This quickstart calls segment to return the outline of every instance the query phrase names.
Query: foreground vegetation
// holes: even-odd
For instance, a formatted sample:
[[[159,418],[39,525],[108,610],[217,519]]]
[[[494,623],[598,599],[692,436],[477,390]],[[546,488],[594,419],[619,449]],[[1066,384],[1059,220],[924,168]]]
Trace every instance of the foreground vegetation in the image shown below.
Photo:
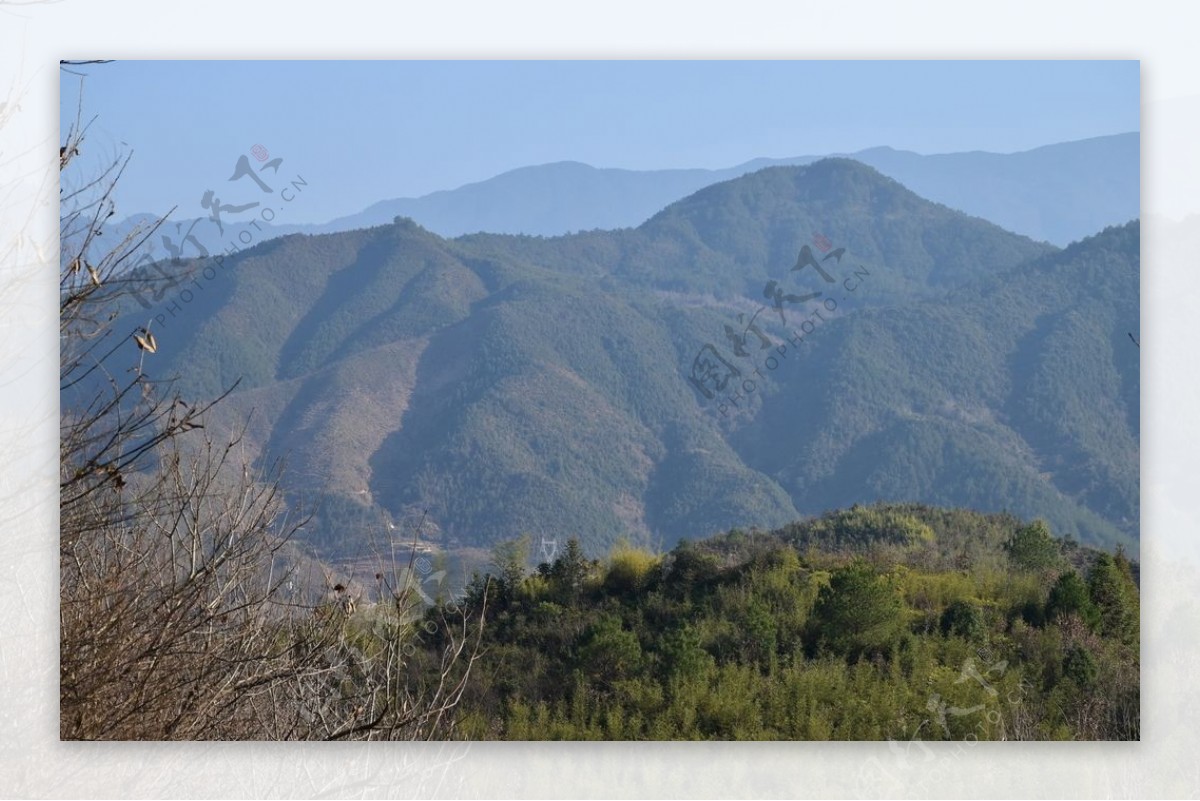
[[[431,611],[431,620],[447,610],[487,610],[483,654],[460,704],[456,736],[474,739],[1135,739],[1139,738],[1138,569],[1123,555],[1095,551],[1054,539],[1041,521],[1025,524],[1013,517],[911,505],[855,507],[768,533],[735,531],[703,543],[684,543],[662,556],[620,545],[603,560],[588,560],[574,540],[557,559],[526,573],[520,542],[498,550],[495,575],[475,578],[462,599]],[[444,645],[434,636],[425,645],[434,653]]]

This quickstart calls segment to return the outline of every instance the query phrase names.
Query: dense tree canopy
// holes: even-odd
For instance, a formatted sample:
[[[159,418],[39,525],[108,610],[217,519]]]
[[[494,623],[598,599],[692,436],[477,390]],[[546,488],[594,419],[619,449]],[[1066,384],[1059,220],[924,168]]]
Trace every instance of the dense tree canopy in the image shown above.
[[[490,596],[484,658],[477,666],[479,681],[462,698],[458,737],[517,739],[1137,739],[1139,731],[1136,625],[1137,587],[1132,566],[1124,556],[1071,547],[1051,537],[1040,559],[1018,564],[1010,545],[1049,531],[1010,516],[910,505],[879,505],[837,511],[772,532],[736,530],[699,543],[685,542],[659,557],[621,544],[605,559],[587,560],[573,541],[558,558],[520,577],[510,571],[487,596],[487,578],[478,576],[464,603],[468,609]]]

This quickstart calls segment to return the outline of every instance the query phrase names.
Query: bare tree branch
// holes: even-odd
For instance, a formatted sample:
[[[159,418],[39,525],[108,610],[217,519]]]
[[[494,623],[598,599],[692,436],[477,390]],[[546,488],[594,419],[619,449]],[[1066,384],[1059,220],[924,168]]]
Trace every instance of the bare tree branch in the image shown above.
[[[150,322],[129,324],[132,294],[154,288],[155,277],[126,263],[163,220],[133,232],[113,247],[99,248],[99,236],[113,212],[112,193],[130,159],[125,155],[62,196],[60,282],[60,735],[65,739],[427,739],[452,733],[453,715],[478,654],[484,614],[441,618],[440,629],[424,613],[412,568],[415,546],[401,569],[393,551],[388,570],[380,557],[381,594],[357,610],[354,596],[343,590],[321,598],[297,598],[292,583],[307,558],[293,538],[307,520],[288,513],[277,464],[260,470],[241,460],[237,448],[245,429],[222,442],[204,427],[205,414],[237,387],[230,386],[214,400],[190,402],[180,397],[171,380],[151,380],[146,368],[175,343],[157,340]],[[80,106],[60,151],[60,171],[74,170],[88,129]],[[447,643],[440,651],[421,640],[430,624]]]

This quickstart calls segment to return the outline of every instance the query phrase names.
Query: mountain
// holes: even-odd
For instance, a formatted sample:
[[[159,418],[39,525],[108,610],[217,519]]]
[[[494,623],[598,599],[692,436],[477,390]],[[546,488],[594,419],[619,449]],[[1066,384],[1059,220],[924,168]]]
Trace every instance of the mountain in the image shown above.
[[[668,205],[703,188],[773,166],[799,166],[822,160],[823,156],[800,156],[781,159],[760,158],[725,169],[630,170],[592,167],[575,161],[519,168],[477,183],[418,197],[380,201],[357,213],[317,225],[289,223],[285,203],[272,220],[238,218],[228,213],[219,228],[210,218],[188,218],[166,223],[151,239],[152,253],[159,259],[179,247],[185,257],[247,246],[290,233],[331,233],[388,224],[397,216],[409,218],[445,238],[480,232],[556,236],[576,231],[611,230],[638,226]],[[1063,246],[1099,230],[1139,216],[1140,135],[1128,133],[1056,144],[1011,154],[979,152],[927,155],[881,147],[841,155],[871,166],[925,197],[1032,238]],[[151,215],[134,215],[111,228],[115,238],[155,220]]]
[[[977,152],[924,155],[883,146],[841,155],[871,166],[925,197],[1038,240],[1064,245],[1104,228],[1139,216],[1140,135],[1128,133],[1050,145],[1012,154]],[[730,168],[640,171],[596,168],[576,162],[562,162],[522,168],[452,190],[376,203],[361,213],[338,219],[313,230],[325,232],[383,224],[400,215],[446,237],[483,232],[554,236],[576,231],[637,226],[668,204],[702,188],[772,166],[798,166],[821,160],[824,156],[799,156],[781,159],[756,159]]]
[[[1131,222],[950,293],[944,298],[885,309],[870,309],[831,326],[766,390],[760,411],[746,419],[730,439],[749,466],[776,478],[801,509],[874,500],[920,498],[936,503],[964,502],[978,508],[1003,509],[1019,496],[1023,513],[1035,509],[1057,532],[1088,540],[1135,545],[1139,514],[1139,350],[1129,335],[1139,330],[1139,225]]]
[[[641,171],[595,167],[578,162],[567,161],[515,169],[483,181],[414,198],[400,198],[378,202],[357,214],[335,219],[318,229],[322,231],[337,231],[383,224],[398,216],[412,218],[424,227],[446,237],[483,232],[553,236],[581,230],[622,228],[636,226],[661,208],[706,186],[753,170],[735,167],[727,170],[675,169]]]
[[[880,147],[854,154],[854,158],[899,181],[922,196],[988,220],[1008,230],[1063,246],[1111,225],[1123,223],[1140,215],[1140,136],[1136,132],[1050,145],[1011,154],[978,152],[926,155]]]
[[[1137,332],[1137,225],[1112,230],[1062,251],[928,201],[859,162],[830,158],[802,167],[769,168],[710,187],[672,204],[635,229],[557,237],[477,235],[448,241],[406,219],[362,231],[279,237],[226,258],[185,265],[214,275],[186,302],[171,294],[150,314],[159,342],[154,377],[176,376],[188,398],[209,397],[240,379],[237,389],[215,410],[210,432],[250,417],[245,446],[263,460],[286,456],[291,498],[318,512],[308,536],[325,553],[353,557],[387,524],[428,509],[426,536],[445,547],[484,546],[525,533],[553,538],[577,535],[589,552],[602,552],[620,537],[657,547],[736,526],[776,526],[835,505],[874,500],[935,501],[1048,518],[1056,530],[1092,544],[1137,543],[1137,354],[1121,347],[1128,329]],[[699,354],[717,354],[749,375],[750,363],[731,352],[736,322],[765,376],[733,410],[724,396],[708,398]],[[763,358],[767,342],[787,366],[775,372]],[[805,248],[819,267],[796,263]],[[148,317],[132,305],[130,326]]]

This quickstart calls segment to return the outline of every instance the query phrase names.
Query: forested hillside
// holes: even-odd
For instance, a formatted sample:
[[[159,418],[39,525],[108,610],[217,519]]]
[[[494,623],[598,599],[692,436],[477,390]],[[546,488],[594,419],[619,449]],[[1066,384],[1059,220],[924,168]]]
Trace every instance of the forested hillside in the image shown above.
[[[477,576],[462,598],[429,611],[427,629],[436,631],[443,614],[486,610],[485,655],[458,712],[456,736],[473,739],[801,739],[902,740],[1023,739],[1139,739],[1138,591],[1135,567],[1123,553],[1100,552],[1055,539],[1043,522],[914,504],[845,509],[769,532],[739,530],[657,554],[620,544],[603,559],[588,559],[574,540],[557,558],[528,573],[519,543],[498,549],[492,575]],[[414,653],[414,677],[433,667],[443,641],[434,633]],[[367,631],[376,612],[367,607],[346,623],[352,629]]]
[[[701,190],[635,228],[551,238],[479,235],[447,241],[406,220],[362,231],[276,239],[227,257],[183,264],[196,280],[168,288],[151,308],[127,301],[126,327],[150,326],[160,343],[145,369],[157,378],[175,377],[189,399],[212,397],[236,383],[236,390],[213,411],[211,426],[235,429],[250,419],[244,446],[265,464],[283,457],[292,504],[317,513],[303,535],[327,557],[355,558],[379,532],[428,509],[427,536],[440,548],[485,546],[526,533],[579,537],[587,554],[605,553],[618,538],[656,549],[737,526],[774,527],[836,505],[882,500],[934,502],[1046,518],[1056,530],[1093,545],[1137,544],[1138,360],[1127,334],[1138,330],[1138,226],[1131,223],[1060,251],[927,201],[858,162],[831,158],[808,166],[771,168]],[[744,400],[734,403],[697,378],[702,356],[711,367],[717,358],[763,376]]]

